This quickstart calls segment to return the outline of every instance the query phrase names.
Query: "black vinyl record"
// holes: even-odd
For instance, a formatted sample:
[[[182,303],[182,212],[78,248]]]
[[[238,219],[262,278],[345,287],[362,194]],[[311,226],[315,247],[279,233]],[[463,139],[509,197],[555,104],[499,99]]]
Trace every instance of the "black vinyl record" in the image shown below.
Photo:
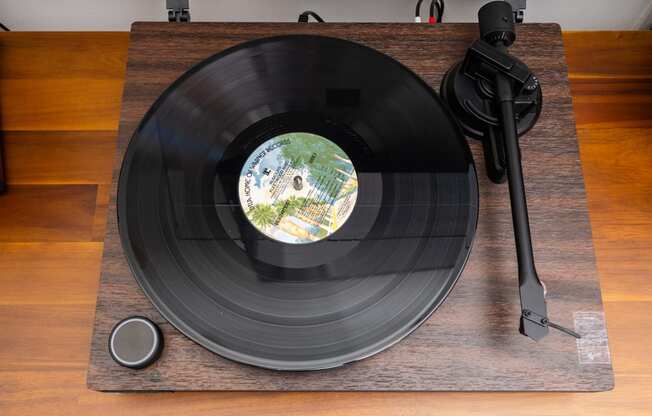
[[[478,195],[475,170],[468,146],[453,118],[432,89],[406,67],[382,53],[352,42],[327,37],[298,35],[260,39],[228,49],[195,66],[167,89],[146,115],[129,144],[122,166],[118,191],[118,220],[122,244],[136,280],[164,318],[188,337],[221,356],[260,367],[285,370],[307,370],[331,368],[370,356],[394,344],[418,327],[445,299],[464,268],[476,227]]]

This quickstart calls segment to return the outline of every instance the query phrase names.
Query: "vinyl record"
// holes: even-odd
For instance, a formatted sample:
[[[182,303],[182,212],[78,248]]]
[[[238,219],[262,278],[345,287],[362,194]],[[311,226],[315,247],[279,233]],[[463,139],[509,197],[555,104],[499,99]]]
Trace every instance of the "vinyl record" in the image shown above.
[[[478,191],[471,153],[455,121],[432,89],[406,67],[380,52],[349,41],[325,37],[300,35],[266,38],[235,46],[198,64],[170,86],[147,113],[130,142],[123,162],[118,191],[118,222],[123,247],[137,282],[166,320],[191,339],[223,357],[261,367],[284,370],[307,370],[331,368],[370,356],[394,344],[419,326],[443,301],[458,278],[467,259],[476,226]]]

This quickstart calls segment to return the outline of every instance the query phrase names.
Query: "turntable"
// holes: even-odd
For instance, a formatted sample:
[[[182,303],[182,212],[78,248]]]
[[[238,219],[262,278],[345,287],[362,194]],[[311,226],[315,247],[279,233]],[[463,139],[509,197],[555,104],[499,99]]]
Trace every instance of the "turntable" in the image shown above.
[[[107,391],[144,390],[532,390],[591,391],[611,389],[613,381],[559,26],[552,24],[523,24],[515,31],[510,12],[496,1],[480,10],[480,40],[476,24],[413,25],[409,24],[134,23],[132,31],[88,380],[89,388]]]

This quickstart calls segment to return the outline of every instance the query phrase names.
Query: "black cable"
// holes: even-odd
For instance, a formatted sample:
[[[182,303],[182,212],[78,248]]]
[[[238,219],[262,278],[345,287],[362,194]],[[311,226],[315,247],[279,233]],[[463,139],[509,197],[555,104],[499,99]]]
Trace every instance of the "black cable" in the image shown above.
[[[430,16],[429,23],[436,23],[441,22],[443,18],[444,8],[444,0],[431,0],[429,11],[429,18]],[[434,12],[436,8],[436,13]]]
[[[4,24],[0,23],[0,29],[4,30],[2,31],[7,31],[7,32],[11,30],[6,26]]]
[[[419,18],[420,16],[421,4],[422,6],[423,0],[418,0],[416,5],[415,14],[415,18]]]
[[[298,18],[298,22],[303,23],[305,23],[309,21],[309,17],[312,16],[316,21],[320,23],[324,23],[325,22],[317,13],[313,11],[307,10],[300,14]]]

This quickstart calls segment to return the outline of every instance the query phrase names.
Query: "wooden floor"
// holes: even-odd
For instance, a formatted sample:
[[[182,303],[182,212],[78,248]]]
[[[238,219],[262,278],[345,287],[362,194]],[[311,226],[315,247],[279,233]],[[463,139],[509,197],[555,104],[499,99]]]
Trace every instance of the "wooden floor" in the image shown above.
[[[163,415],[192,414],[269,414],[356,415],[469,414],[570,415],[577,414],[652,415],[652,32],[565,33],[565,39],[592,225],[617,384],[613,392],[589,394],[520,393],[216,393],[102,394],[86,390],[85,379],[99,270],[110,173],[119,112],[128,39],[126,33],[0,33],[0,125],[4,141],[8,193],[0,197],[0,415],[115,414]]]

